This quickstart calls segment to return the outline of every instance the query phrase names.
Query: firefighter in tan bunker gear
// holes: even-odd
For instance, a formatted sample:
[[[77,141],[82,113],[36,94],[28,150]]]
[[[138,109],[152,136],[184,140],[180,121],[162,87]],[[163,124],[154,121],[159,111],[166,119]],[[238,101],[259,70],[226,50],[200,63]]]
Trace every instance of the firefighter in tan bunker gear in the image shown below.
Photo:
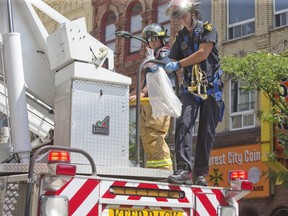
[[[146,158],[146,162],[145,167],[150,168],[156,168],[163,169],[172,170],[172,161],[170,155],[170,150],[167,144],[165,139],[170,126],[170,116],[163,116],[155,118],[153,116],[152,108],[149,102],[141,105],[140,112],[140,135]],[[157,60],[163,61],[165,63],[169,62],[168,56],[170,52],[169,47],[165,45],[165,41],[168,36],[167,33],[163,26],[153,23],[144,28],[142,32],[142,38],[147,41],[149,48],[153,49],[155,58]],[[146,82],[146,78],[140,93],[140,97],[148,97],[148,91]],[[157,67],[149,66],[145,68],[145,77],[147,73],[157,71]],[[129,100],[136,100],[136,95],[131,95]]]

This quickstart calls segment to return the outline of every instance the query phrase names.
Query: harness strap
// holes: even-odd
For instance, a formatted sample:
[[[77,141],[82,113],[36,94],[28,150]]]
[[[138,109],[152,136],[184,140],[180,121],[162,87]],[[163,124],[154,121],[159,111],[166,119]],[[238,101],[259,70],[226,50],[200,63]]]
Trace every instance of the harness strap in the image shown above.
[[[200,38],[203,27],[203,23],[198,21],[196,27],[192,33],[193,34],[186,34],[183,36],[185,43],[183,46],[183,51],[185,50],[187,56],[189,56],[195,52],[198,51],[199,47]],[[187,74],[188,78],[189,79],[191,79],[192,66],[189,66],[189,73]],[[189,82],[189,81],[190,80],[185,80],[185,76],[184,75],[184,81]],[[191,44],[191,37],[193,40],[193,44]]]
[[[204,23],[200,22],[197,22],[197,25],[193,33],[193,47],[188,45],[190,45],[190,35],[184,35],[184,40],[186,44],[187,45],[183,47],[185,48],[189,47],[186,51],[187,55],[188,56],[195,52],[199,50],[199,45],[201,34],[203,27]],[[208,77],[208,83],[214,82],[213,83],[213,88],[211,88],[207,90],[207,94],[208,96],[213,93],[214,93],[216,101],[222,101],[222,93],[219,88],[218,84],[223,72],[220,68],[214,75],[210,77],[210,80]],[[184,82],[181,86],[181,90],[182,94],[191,93],[188,89],[188,85],[189,85],[185,79],[185,75],[183,83]],[[203,99],[195,95],[194,99],[195,97],[196,102],[200,103]],[[224,102],[223,104],[220,116],[221,122],[224,112]],[[192,70],[192,66],[189,66],[189,79],[191,79]]]
[[[223,116],[224,116],[225,104],[222,100],[222,91],[220,91],[219,86],[219,79],[221,79],[221,76],[223,73],[222,69],[219,69],[212,78],[214,78],[213,83],[213,88],[212,88],[207,91],[207,95],[209,95],[214,92],[215,99],[216,101],[221,103],[220,111],[219,122],[222,122]],[[209,78],[208,81],[209,83]]]
[[[200,33],[201,35],[203,25],[202,24],[202,23],[200,23],[201,25],[200,26],[198,21],[197,26],[194,30],[193,43],[194,52],[198,51],[199,49]]]

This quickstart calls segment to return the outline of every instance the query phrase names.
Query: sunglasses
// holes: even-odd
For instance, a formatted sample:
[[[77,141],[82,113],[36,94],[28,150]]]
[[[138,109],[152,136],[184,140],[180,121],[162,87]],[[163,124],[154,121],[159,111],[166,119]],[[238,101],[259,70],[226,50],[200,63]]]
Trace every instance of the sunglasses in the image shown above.
[[[159,37],[151,37],[146,40],[149,42],[154,42],[159,40]]]

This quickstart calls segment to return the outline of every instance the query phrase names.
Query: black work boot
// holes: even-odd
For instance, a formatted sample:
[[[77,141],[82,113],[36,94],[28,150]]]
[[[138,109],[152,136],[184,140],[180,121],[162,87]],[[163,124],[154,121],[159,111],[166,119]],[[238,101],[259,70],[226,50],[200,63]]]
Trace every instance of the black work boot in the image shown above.
[[[197,176],[199,177],[195,177],[194,182],[195,185],[204,186],[208,186],[208,184],[205,178],[205,176]]]
[[[192,178],[190,169],[189,165],[184,162],[179,162],[177,167],[177,171],[172,175],[171,174],[168,178],[168,182],[170,183],[183,184],[192,184]]]

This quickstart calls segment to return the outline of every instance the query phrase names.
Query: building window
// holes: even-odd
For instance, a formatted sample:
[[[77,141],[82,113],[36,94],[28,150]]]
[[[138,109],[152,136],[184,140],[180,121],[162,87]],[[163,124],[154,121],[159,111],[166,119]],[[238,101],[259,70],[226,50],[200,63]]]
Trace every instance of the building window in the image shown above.
[[[247,35],[254,34],[255,32],[255,4],[254,0],[227,0],[228,2],[228,39],[232,39],[241,37]]]
[[[104,40],[103,40],[105,45],[115,52],[115,34],[116,28],[115,24],[116,20],[116,16],[115,16],[114,12],[108,12],[108,14],[106,16],[106,20],[107,20],[105,24],[104,23],[105,29],[105,31]]]
[[[241,89],[241,82],[236,80],[230,80],[230,129],[232,130],[236,130],[250,128],[255,127],[255,115],[254,111],[255,105],[254,98],[254,92],[252,91],[245,91]]]
[[[165,12],[168,6],[168,3],[170,3],[166,0],[158,0],[157,3],[157,18],[156,22],[159,24],[161,24],[166,30],[167,28],[167,34],[170,35],[170,18],[167,16],[166,16]]]
[[[204,22],[209,21],[207,22],[212,22],[211,13],[212,15],[212,0],[201,0],[201,4],[198,6],[201,17],[201,20]]]
[[[129,14],[128,13],[128,17],[130,17],[130,28],[129,32],[136,37],[141,37],[142,25],[142,16],[141,18],[142,6],[139,2],[132,6],[132,7]],[[140,40],[134,39],[130,39],[129,42],[129,54],[131,54],[140,50],[142,43]]]
[[[288,1],[286,0],[275,0],[273,1],[274,11],[274,27],[278,27],[287,25],[288,23]]]

